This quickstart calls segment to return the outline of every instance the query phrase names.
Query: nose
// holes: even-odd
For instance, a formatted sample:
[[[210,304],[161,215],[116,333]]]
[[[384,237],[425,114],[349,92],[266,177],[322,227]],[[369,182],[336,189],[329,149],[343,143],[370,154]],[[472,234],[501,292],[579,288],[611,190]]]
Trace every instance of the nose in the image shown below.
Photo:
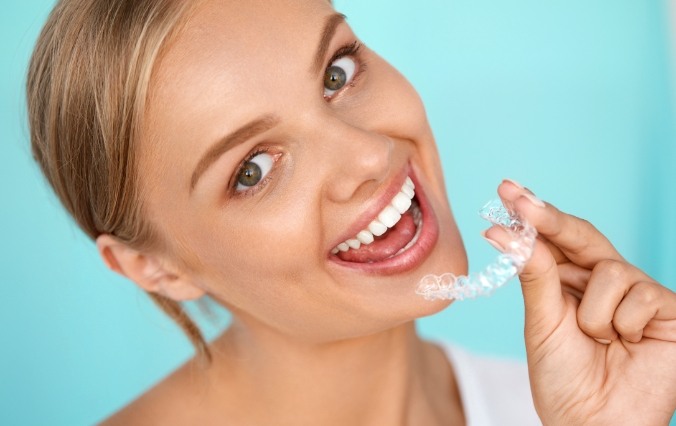
[[[368,187],[376,187],[389,176],[394,141],[385,135],[366,129],[336,118],[332,118],[324,121],[320,132],[321,136],[316,140],[321,146],[321,151],[328,165],[324,189],[328,199],[338,203],[352,200],[358,192],[362,190],[367,191]]]

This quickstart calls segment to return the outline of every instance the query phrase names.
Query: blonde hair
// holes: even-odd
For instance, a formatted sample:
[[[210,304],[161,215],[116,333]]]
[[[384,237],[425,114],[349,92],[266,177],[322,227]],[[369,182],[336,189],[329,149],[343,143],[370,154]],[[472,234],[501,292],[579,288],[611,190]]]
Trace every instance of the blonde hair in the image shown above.
[[[154,65],[171,36],[177,31],[190,2],[177,0],[60,0],[52,11],[38,39],[30,64],[27,82],[27,103],[33,156],[58,197],[83,231],[94,240],[101,234],[111,234],[136,249],[148,248],[159,242],[151,224],[144,216],[138,176],[136,148],[140,138],[149,85]],[[154,293],[148,293],[158,306],[179,325],[194,345],[198,353],[210,358],[208,347],[199,329],[179,303]]]

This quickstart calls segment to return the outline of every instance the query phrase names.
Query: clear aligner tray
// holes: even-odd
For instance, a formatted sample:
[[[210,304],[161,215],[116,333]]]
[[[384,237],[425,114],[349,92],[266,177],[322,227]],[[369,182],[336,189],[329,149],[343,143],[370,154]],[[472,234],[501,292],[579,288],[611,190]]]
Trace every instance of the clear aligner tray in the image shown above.
[[[451,299],[460,300],[490,295],[494,290],[502,286],[520,272],[532,254],[537,232],[534,227],[519,219],[517,215],[503,206],[500,200],[496,199],[489,202],[479,211],[479,215],[484,219],[507,230],[512,238],[510,242],[494,262],[490,264],[480,272],[457,276],[452,273],[445,273],[441,275],[430,274],[423,277],[416,288],[416,293],[428,300],[447,300]]]

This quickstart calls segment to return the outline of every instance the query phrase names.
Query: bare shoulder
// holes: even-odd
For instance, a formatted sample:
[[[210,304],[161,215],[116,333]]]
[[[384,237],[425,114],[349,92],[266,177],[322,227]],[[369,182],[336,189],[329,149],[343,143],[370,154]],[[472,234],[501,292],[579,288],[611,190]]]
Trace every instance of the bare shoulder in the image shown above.
[[[204,413],[208,398],[209,381],[208,368],[191,359],[172,373],[133,402],[100,423],[104,426],[121,425],[180,425],[191,424],[200,417],[199,412]]]

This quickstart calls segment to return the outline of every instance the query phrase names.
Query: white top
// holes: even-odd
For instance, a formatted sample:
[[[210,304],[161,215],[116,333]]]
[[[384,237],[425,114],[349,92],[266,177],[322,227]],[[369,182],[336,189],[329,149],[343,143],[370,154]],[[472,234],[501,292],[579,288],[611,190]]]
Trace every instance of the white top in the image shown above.
[[[457,347],[443,343],[439,343],[446,353],[453,368],[460,393],[464,410],[467,426],[521,426],[542,425],[535,411],[531,395],[527,367],[525,363],[516,361],[477,356]]]

